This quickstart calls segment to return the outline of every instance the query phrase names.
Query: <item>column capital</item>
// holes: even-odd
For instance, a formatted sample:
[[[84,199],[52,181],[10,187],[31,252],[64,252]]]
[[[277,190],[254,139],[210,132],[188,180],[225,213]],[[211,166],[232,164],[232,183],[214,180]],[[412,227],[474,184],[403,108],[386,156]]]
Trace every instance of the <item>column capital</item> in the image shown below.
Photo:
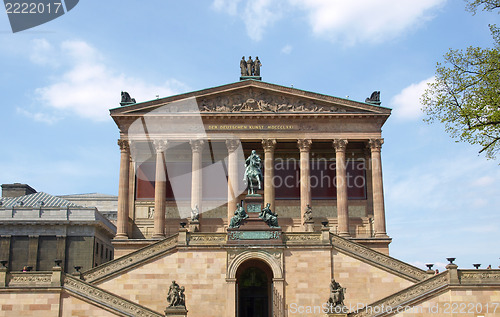
[[[238,139],[229,139],[225,141],[226,145],[227,148],[230,153],[235,151],[240,145],[240,140]]]
[[[297,141],[297,145],[300,151],[303,152],[309,152],[312,144],[312,140],[310,139],[298,139]]]
[[[382,138],[378,139],[370,139],[368,143],[368,145],[370,148],[372,152],[377,151],[381,151],[382,144],[384,143],[384,139]]]
[[[117,143],[120,148],[121,151],[129,151],[130,149],[130,142],[127,140],[122,139],[118,139],[118,141]]]
[[[346,139],[334,139],[333,142],[333,146],[337,152],[345,152],[348,142],[348,140]]]
[[[205,141],[200,139],[196,139],[194,140],[190,140],[189,142],[191,146],[192,151],[195,152],[201,152],[205,143]]]
[[[158,140],[153,140],[153,144],[155,148],[156,154],[164,152],[167,149],[168,145],[168,141],[163,139],[156,139]]]
[[[262,139],[262,145],[265,152],[272,151],[275,149],[276,145],[276,139]]]

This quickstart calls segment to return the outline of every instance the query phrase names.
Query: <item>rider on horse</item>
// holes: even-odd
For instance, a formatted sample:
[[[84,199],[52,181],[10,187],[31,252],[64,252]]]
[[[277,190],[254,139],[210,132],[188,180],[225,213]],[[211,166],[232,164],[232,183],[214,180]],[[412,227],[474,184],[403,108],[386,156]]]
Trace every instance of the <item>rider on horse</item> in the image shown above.
[[[258,186],[258,189],[261,189],[261,182],[263,178],[262,169],[262,164],[261,159],[254,149],[252,150],[251,155],[247,158],[245,163],[246,165],[244,181],[246,181],[248,185],[248,191],[254,193],[254,182],[256,182]]]

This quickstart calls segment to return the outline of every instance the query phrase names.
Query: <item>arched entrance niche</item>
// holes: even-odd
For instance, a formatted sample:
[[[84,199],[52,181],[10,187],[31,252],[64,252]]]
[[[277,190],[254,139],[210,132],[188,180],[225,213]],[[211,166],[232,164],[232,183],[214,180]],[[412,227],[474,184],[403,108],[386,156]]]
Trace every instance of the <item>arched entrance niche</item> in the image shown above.
[[[244,262],[239,266],[236,275],[236,308],[238,317],[272,317],[272,286],[273,274],[271,269],[267,264],[260,260],[252,259]]]
[[[268,306],[267,315],[262,316],[275,317],[280,317],[284,316],[283,312],[284,306],[284,299],[283,257],[282,250],[278,249],[270,250],[260,250],[245,251],[239,250],[228,250],[228,262],[226,278],[227,286],[227,306],[226,317],[243,317],[240,313],[240,308],[241,300],[240,295],[243,295],[243,300],[247,302],[260,302],[259,298],[266,294]],[[267,283],[267,293],[263,291],[265,290],[263,283]],[[252,297],[251,291],[254,291],[256,295]],[[253,317],[258,315],[248,315]]]

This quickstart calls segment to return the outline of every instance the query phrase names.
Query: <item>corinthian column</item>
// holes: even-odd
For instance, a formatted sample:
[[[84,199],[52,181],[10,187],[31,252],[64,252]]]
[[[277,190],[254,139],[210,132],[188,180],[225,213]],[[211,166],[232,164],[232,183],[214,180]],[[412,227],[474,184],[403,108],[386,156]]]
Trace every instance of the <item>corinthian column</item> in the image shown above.
[[[276,144],[276,139],[263,139],[262,142],[263,147],[265,156],[264,159],[264,204],[271,203],[270,209],[275,211],[275,189],[273,185],[274,171],[274,151]]]
[[[301,209],[300,220],[302,224],[304,217],[304,215],[307,209],[307,206],[311,204],[310,174],[310,150],[312,142],[310,139],[300,139],[296,142],[300,151],[300,193]]]
[[[338,230],[338,235],[346,237],[350,237],[349,230],[348,198],[347,187],[347,178],[346,167],[345,154],[346,148],[348,141],[344,139],[337,139],[332,142],[336,152],[336,178],[337,200],[337,208]]]
[[[119,183],[118,208],[117,209],[117,233],[115,237],[117,239],[128,239],[128,224],[129,202],[129,179],[130,157],[130,149],[128,140],[119,139],[118,142],[121,152],[120,164]]]
[[[164,156],[164,152],[167,147],[167,140],[155,140],[154,145],[156,153],[156,160],[155,183],[155,201],[154,224],[153,239],[159,239],[165,237],[165,220],[166,198],[166,174]]]
[[[191,199],[191,209],[195,209],[197,206],[199,213],[199,218],[202,219],[202,156],[203,148],[205,141],[201,140],[191,140],[190,143],[192,151],[192,176]]]
[[[240,145],[240,140],[230,139],[232,140],[226,140],[226,144],[228,151],[228,194],[227,213],[227,217],[228,224],[236,209],[237,197],[239,193],[238,170],[238,154],[237,150]]]
[[[386,231],[385,212],[383,190],[382,170],[381,159],[381,147],[383,143],[383,139],[370,139],[369,144],[371,151],[372,180],[373,201],[373,205],[375,228],[375,237],[387,237]]]

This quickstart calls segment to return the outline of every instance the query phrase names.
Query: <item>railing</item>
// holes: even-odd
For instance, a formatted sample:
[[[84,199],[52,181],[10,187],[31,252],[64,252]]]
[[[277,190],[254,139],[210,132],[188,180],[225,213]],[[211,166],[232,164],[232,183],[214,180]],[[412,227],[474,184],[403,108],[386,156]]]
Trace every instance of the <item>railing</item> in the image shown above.
[[[105,263],[92,269],[82,273],[82,278],[88,282],[96,282],[125,270],[131,268],[157,256],[159,256],[173,249],[177,246],[177,238],[178,234],[176,234],[164,239],[114,260]]]
[[[373,317],[382,316],[390,314],[390,311],[394,312],[399,308],[404,307],[413,303],[433,292],[449,285],[449,276],[448,272],[443,272],[443,273],[411,286],[399,292],[375,302],[361,309],[356,312],[352,312],[349,316],[354,317]]]
[[[352,242],[348,240],[332,234],[331,237],[334,248],[341,252],[346,253],[354,257],[368,262],[373,265],[382,269],[387,270],[411,281],[416,282],[426,279],[428,276],[425,271],[406,263],[376,251],[357,243]]]
[[[123,298],[112,293],[85,282],[77,278],[67,275],[63,279],[63,287],[70,292],[78,295],[90,301],[101,305],[127,316],[152,317],[162,317],[163,315],[143,306]]]

